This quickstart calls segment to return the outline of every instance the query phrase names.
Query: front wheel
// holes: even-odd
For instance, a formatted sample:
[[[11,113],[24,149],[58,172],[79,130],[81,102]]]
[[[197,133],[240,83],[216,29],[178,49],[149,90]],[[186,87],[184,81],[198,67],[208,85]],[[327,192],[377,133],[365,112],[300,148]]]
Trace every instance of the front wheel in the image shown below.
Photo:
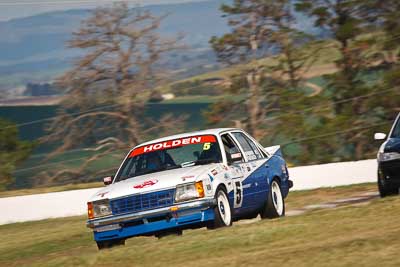
[[[260,215],[262,219],[268,218],[270,219],[284,216],[285,214],[285,204],[281,190],[280,184],[277,179],[275,179],[271,182],[270,189],[268,195],[267,200],[261,210]]]
[[[224,189],[220,188],[219,188],[216,193],[215,200],[216,198],[216,205],[214,208],[214,221],[207,225],[207,228],[212,229],[229,226],[233,225],[232,224],[232,211],[227,194]]]
[[[379,176],[379,173],[378,176],[378,187],[381,199],[387,196],[396,195],[399,193],[399,189],[400,188],[391,186],[386,183],[385,182],[383,177]]]

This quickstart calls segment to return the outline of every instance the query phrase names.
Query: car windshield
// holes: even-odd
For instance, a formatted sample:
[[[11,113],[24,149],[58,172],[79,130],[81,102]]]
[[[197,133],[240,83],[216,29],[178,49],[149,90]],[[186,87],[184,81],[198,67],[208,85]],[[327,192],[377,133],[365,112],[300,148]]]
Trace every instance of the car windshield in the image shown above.
[[[137,176],[179,168],[183,168],[198,165],[222,162],[222,158],[219,146],[216,137],[212,135],[203,135],[201,136],[197,136],[178,139],[155,143],[139,147],[130,152],[130,154],[124,162],[116,177],[115,183],[116,182]]]
[[[394,138],[400,138],[400,118],[399,118],[396,125],[394,129],[391,137]]]

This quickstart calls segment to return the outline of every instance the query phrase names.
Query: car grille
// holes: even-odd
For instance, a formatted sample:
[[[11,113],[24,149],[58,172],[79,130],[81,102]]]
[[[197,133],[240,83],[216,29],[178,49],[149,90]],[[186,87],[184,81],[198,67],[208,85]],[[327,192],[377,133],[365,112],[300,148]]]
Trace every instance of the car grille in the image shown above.
[[[173,204],[174,198],[174,189],[168,189],[170,190],[165,190],[151,193],[134,195],[127,197],[110,201],[110,205],[113,213],[115,215],[127,213],[133,213],[142,211],[147,210],[161,208],[169,206]]]

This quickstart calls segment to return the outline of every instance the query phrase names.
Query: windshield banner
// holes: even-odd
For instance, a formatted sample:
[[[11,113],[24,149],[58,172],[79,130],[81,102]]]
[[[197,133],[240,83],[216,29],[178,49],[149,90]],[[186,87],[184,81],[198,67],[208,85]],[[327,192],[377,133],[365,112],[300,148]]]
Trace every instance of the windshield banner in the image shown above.
[[[171,140],[158,143],[150,144],[145,146],[139,147],[135,149],[130,153],[129,158],[146,153],[161,150],[179,147],[188,145],[204,143],[212,143],[216,142],[216,137],[212,135],[204,135],[202,136],[198,136],[188,137],[180,139]]]

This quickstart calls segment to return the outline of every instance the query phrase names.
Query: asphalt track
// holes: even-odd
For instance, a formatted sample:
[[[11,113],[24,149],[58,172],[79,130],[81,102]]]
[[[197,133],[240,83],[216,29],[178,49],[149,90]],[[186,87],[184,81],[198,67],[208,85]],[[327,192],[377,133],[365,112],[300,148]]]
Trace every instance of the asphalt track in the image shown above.
[[[99,188],[75,190],[61,192],[21,196],[14,197],[0,198],[0,208],[2,212],[0,219],[0,224],[4,224],[38,220],[53,218],[74,216],[86,214],[86,203],[89,198],[99,190]],[[376,160],[364,160],[362,161],[336,163],[289,168],[290,177],[294,184],[293,190],[304,190],[325,187],[331,187],[372,182],[376,182],[377,164]],[[301,211],[293,211],[298,213]]]

